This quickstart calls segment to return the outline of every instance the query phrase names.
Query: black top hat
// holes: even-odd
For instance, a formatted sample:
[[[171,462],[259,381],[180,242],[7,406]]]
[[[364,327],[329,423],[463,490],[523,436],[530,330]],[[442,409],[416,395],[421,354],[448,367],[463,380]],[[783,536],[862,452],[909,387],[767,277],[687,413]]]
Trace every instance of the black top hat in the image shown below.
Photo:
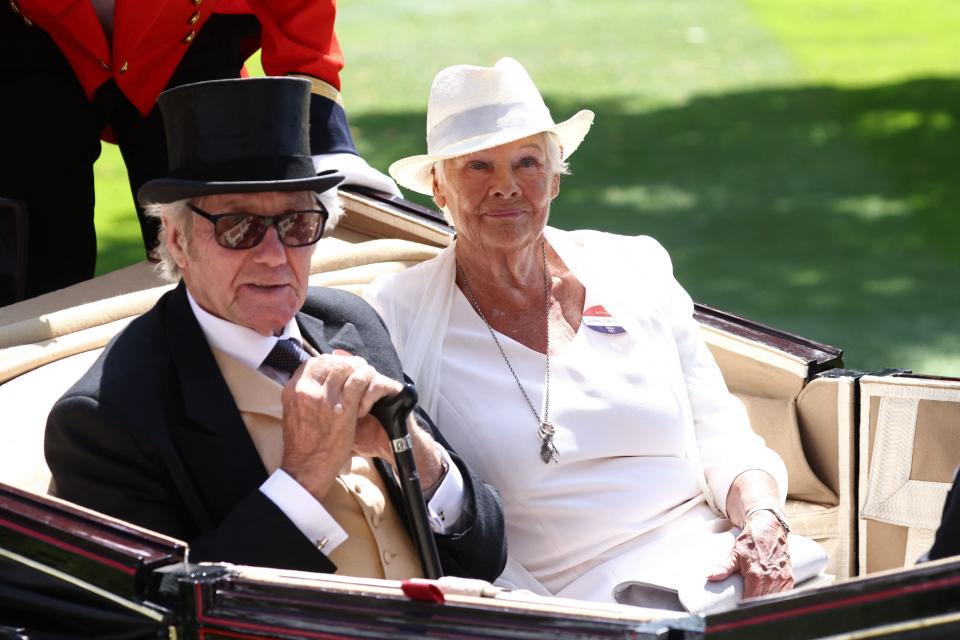
[[[309,132],[309,106],[311,83],[303,78],[266,77],[209,81],[184,85],[164,92],[157,98],[166,130],[169,171],[167,177],[150,180],[139,189],[137,197],[141,204],[172,202],[176,200],[213,194],[273,191],[326,191],[341,182],[344,177],[331,170],[317,175],[310,155]]]

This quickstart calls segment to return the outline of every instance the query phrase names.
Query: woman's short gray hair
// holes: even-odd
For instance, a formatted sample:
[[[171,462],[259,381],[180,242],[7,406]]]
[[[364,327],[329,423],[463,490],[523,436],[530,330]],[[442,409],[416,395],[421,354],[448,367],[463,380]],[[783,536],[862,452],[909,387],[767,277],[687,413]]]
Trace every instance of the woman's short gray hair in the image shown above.
[[[159,261],[155,269],[159,276],[168,282],[177,282],[181,277],[181,271],[165,241],[165,232],[168,226],[178,229],[180,237],[188,239],[194,220],[193,212],[185,205],[193,199],[184,199],[166,203],[150,203],[145,206],[145,215],[160,220],[160,229],[155,251]],[[344,213],[336,187],[315,195],[327,211],[329,216],[324,231],[324,236],[328,236],[340,221]]]
[[[569,164],[563,158],[558,136],[551,132],[545,131],[538,135],[545,145],[546,157],[546,168],[554,175],[570,175]],[[438,181],[445,182],[446,178],[444,170],[445,162],[450,159],[445,159],[434,162],[432,169],[432,173],[436,176]],[[447,206],[442,206],[441,210],[446,220],[449,224],[453,225],[453,221],[452,216]]]

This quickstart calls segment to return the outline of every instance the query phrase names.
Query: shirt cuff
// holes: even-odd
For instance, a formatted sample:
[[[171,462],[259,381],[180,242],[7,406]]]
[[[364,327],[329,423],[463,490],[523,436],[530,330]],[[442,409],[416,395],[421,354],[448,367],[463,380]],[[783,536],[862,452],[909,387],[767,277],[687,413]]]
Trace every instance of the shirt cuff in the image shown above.
[[[301,485],[282,469],[277,469],[260,487],[260,491],[278,507],[287,517],[320,551],[329,556],[337,547],[347,540],[348,535],[323,506]]]
[[[428,504],[428,517],[432,530],[439,534],[446,534],[455,530],[463,511],[464,493],[464,483],[462,475],[457,465],[453,462],[445,448],[435,442],[438,451],[447,467],[447,471],[439,486]]]

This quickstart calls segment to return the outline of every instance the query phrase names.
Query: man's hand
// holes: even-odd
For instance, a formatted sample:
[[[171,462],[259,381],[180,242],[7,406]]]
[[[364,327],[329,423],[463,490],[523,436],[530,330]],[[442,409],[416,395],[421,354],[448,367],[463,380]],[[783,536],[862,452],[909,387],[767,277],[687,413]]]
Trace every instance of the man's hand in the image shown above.
[[[372,420],[382,435],[384,430],[367,414],[374,403],[382,397],[397,393],[401,384],[380,374],[362,358],[338,351],[311,358],[295,372],[282,391],[284,452],[280,466],[319,500],[323,499],[353,452],[358,428],[358,417],[367,416],[361,426],[361,440],[374,438],[366,420]],[[384,434],[377,448],[389,447]]]
[[[444,473],[442,458],[431,435],[419,425],[412,412],[407,419],[407,430],[411,437],[415,462],[420,479],[421,487],[425,492],[439,484]],[[353,450],[355,454],[366,457],[379,457],[394,465],[394,453],[386,431],[377,419],[368,414],[374,403],[370,402],[369,406],[362,406],[357,422]],[[401,392],[402,387],[401,383],[381,375],[382,381],[375,380],[373,384],[382,384],[386,392],[376,398],[385,397]],[[338,350],[333,352],[347,354],[348,352]]]
[[[440,454],[431,435],[421,428],[411,413],[407,422],[407,428],[413,442],[414,459],[420,479],[421,488],[425,491],[438,484],[444,471]],[[358,420],[353,453],[367,457],[380,457],[394,465],[394,453],[386,433],[377,419],[369,415]]]
[[[756,511],[744,525],[727,559],[708,576],[709,581],[721,581],[736,572],[741,572],[744,583],[744,598],[748,598],[787,590],[794,586],[794,578],[787,543],[787,534],[774,514],[769,511]]]

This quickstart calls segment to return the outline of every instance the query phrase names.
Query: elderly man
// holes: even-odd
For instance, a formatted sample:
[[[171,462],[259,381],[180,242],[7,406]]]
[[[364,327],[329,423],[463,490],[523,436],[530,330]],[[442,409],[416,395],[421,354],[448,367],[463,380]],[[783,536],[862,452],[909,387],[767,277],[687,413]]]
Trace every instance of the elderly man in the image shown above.
[[[310,82],[293,77],[202,82],[173,89],[159,97],[170,148],[170,176],[146,183],[138,196],[162,222],[161,253],[166,274],[180,279],[179,285],[113,340],[96,363],[51,410],[44,446],[58,496],[190,542],[190,561],[219,561],[397,579],[419,575],[419,565],[406,524],[398,511],[398,489],[390,467],[391,451],[380,424],[368,413],[376,399],[399,392],[404,373],[381,320],[361,299],[341,291],[306,287],[314,245],[339,214],[332,189],[342,178],[331,172],[315,175],[307,141]],[[441,561],[446,573],[493,580],[506,562],[502,515],[496,492],[480,481],[444,443],[425,413],[418,410],[409,427]]]

